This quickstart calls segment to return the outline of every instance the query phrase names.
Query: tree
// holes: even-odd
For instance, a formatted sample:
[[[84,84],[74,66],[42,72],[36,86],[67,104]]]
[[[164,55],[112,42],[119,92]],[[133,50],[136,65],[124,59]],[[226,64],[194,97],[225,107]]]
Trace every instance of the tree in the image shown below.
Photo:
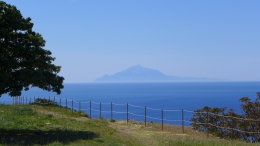
[[[64,78],[57,75],[60,72],[61,66],[57,66],[51,63],[56,59],[54,57],[50,57],[52,53],[48,50],[42,49],[45,45],[45,41],[41,35],[42,34],[37,33],[32,30],[33,24],[30,18],[23,18],[20,12],[16,7],[6,3],[4,1],[0,1],[0,96],[7,93],[11,96],[20,96],[22,90],[28,91],[30,87],[38,87],[44,90],[56,92],[58,94],[60,94],[63,87]]]
[[[249,97],[244,97],[239,100],[242,104],[240,106],[243,112],[240,114],[234,113],[236,112],[232,109],[231,109],[227,112],[225,112],[226,108],[211,108],[207,106],[206,105],[203,109],[195,110],[193,118],[191,119],[192,123],[191,126],[195,129],[201,131],[206,131],[222,138],[229,139],[237,139],[250,142],[260,142],[259,132],[260,130],[260,92],[257,92],[257,96],[256,101],[252,102]]]

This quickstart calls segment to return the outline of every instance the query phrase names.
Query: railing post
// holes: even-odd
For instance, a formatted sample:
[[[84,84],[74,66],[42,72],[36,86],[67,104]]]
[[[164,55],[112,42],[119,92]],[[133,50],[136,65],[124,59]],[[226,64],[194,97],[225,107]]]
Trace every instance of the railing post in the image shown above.
[[[47,105],[49,108],[50,110],[50,95],[47,103]]]
[[[207,137],[209,137],[209,112],[207,110],[207,122],[206,120],[207,128]]]
[[[72,113],[74,109],[73,108],[73,99],[72,102]]]
[[[112,102],[111,103],[111,121],[113,118],[113,113]]]
[[[67,97],[66,99],[66,113],[68,108],[67,103]]]
[[[231,139],[233,139],[233,116],[232,111],[230,114],[231,120],[230,119],[231,132]]]
[[[146,126],[146,107],[145,105],[144,113],[145,117],[144,116],[145,128]]]
[[[163,129],[164,120],[163,122],[164,117],[163,110],[163,109],[161,110],[162,118],[162,131]]]
[[[100,120],[101,118],[101,102],[100,104]]]
[[[55,100],[56,102],[55,97],[54,95],[53,99],[54,97],[53,101],[54,101],[53,109],[55,109],[56,105],[55,107]]]
[[[92,107],[91,103],[91,99],[90,102],[90,120],[91,118],[91,105]]]
[[[126,116],[127,120],[126,118],[127,122],[127,124],[129,119],[128,116],[128,102],[126,105],[126,111],[127,109]]]
[[[41,106],[42,104],[44,109],[45,109],[45,105],[47,104],[43,104],[39,103]],[[44,102],[46,100],[47,102],[47,100],[44,96]]]
[[[184,134],[184,110],[182,108],[182,131]]]

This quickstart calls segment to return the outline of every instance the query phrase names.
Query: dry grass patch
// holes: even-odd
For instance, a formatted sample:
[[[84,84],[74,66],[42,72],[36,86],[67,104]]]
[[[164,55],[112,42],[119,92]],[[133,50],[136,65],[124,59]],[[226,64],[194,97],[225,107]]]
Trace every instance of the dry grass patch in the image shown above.
[[[239,146],[250,145],[257,145],[239,141],[236,141],[222,140],[217,137],[212,136],[214,135],[210,135],[207,138],[207,134],[193,130],[191,127],[184,127],[184,132],[183,134],[182,126],[176,126],[165,124],[163,127],[163,131],[162,129],[162,125],[157,123],[147,123],[145,127],[144,122],[129,121],[128,123],[125,121],[117,121],[109,124],[110,127],[115,129],[120,133],[126,137],[131,137],[137,139],[137,140],[141,145],[148,146],[153,146],[178,145],[182,146],[197,145],[201,146],[214,145],[218,146],[219,145],[231,146],[235,145]]]

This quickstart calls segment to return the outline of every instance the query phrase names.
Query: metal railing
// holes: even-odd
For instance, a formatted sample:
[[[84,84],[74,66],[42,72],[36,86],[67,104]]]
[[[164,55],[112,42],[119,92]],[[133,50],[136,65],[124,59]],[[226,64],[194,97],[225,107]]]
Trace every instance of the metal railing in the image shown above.
[[[224,118],[229,118],[242,121],[249,121],[260,122],[260,119],[248,119],[235,117],[216,114],[208,112],[196,112],[182,109],[180,110],[173,110],[157,109],[145,106],[134,105],[129,103],[121,104],[111,102],[109,103],[104,103],[91,101],[82,102],[73,100],[66,98],[50,97],[46,98],[41,98],[57,103],[60,107],[64,107],[67,110],[71,110],[72,112],[79,111],[83,111],[89,114],[89,118],[103,118],[103,116],[109,114],[109,117],[106,119],[113,119],[118,120],[114,114],[125,114],[125,119],[128,122],[133,120],[137,121],[140,120],[144,122],[145,127],[149,121],[156,120],[161,124],[161,129],[164,130],[164,125],[173,122],[179,122],[182,124],[176,124],[182,127],[182,132],[184,132],[185,123],[191,124],[202,125],[206,126],[207,135],[209,135],[208,131],[209,126],[215,127],[220,129],[224,129],[239,132],[249,134],[256,134],[260,135],[260,130],[256,131],[252,131],[242,130],[237,128],[231,127],[226,127],[215,125],[209,122],[208,121],[208,117],[205,123],[197,123],[190,120],[192,116],[185,116],[188,112],[192,115],[200,113],[203,114],[207,114],[207,116],[216,116]],[[27,104],[35,102],[38,97],[14,97],[12,103],[9,101],[1,101],[2,104]],[[164,116],[166,112],[176,113],[182,113],[178,116],[178,119],[168,119]],[[152,111],[156,111],[160,113],[160,116],[154,117],[153,114],[148,116],[147,114],[148,110]],[[134,110],[130,110],[130,108],[137,108],[144,112],[135,113]],[[121,106],[120,110],[115,110],[114,106]],[[103,105],[107,107],[105,111],[103,108]],[[93,116],[95,111],[96,113],[97,116]],[[136,118],[131,119],[130,116]],[[233,133],[231,132],[231,138]]]

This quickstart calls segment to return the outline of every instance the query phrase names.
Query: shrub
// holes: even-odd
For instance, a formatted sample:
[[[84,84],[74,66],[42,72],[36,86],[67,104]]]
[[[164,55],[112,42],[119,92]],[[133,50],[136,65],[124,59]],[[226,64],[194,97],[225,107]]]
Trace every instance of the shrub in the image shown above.
[[[48,118],[52,118],[54,116],[52,114],[48,114],[46,115]]]
[[[60,107],[60,105],[58,103],[48,99],[40,98],[36,98],[35,101],[30,103],[31,105],[35,105],[34,104],[36,105],[47,106],[53,106]]]
[[[207,106],[201,109],[197,110],[194,111],[194,115],[192,119],[191,120],[192,124],[191,125],[195,130],[202,131],[206,131],[214,135],[227,139],[237,139],[246,141],[251,142],[260,142],[260,140],[259,133],[255,133],[260,131],[260,92],[257,93],[257,98],[255,102],[252,102],[248,97],[244,97],[240,99],[241,105],[241,109],[243,110],[242,114],[238,114],[232,109],[231,109],[227,112],[226,113],[226,108],[211,108]]]
[[[86,112],[79,110],[78,112],[82,117],[86,117],[89,118],[89,116]]]
[[[111,120],[110,118],[110,122],[114,123],[115,121],[116,123],[116,120],[112,118]]]

